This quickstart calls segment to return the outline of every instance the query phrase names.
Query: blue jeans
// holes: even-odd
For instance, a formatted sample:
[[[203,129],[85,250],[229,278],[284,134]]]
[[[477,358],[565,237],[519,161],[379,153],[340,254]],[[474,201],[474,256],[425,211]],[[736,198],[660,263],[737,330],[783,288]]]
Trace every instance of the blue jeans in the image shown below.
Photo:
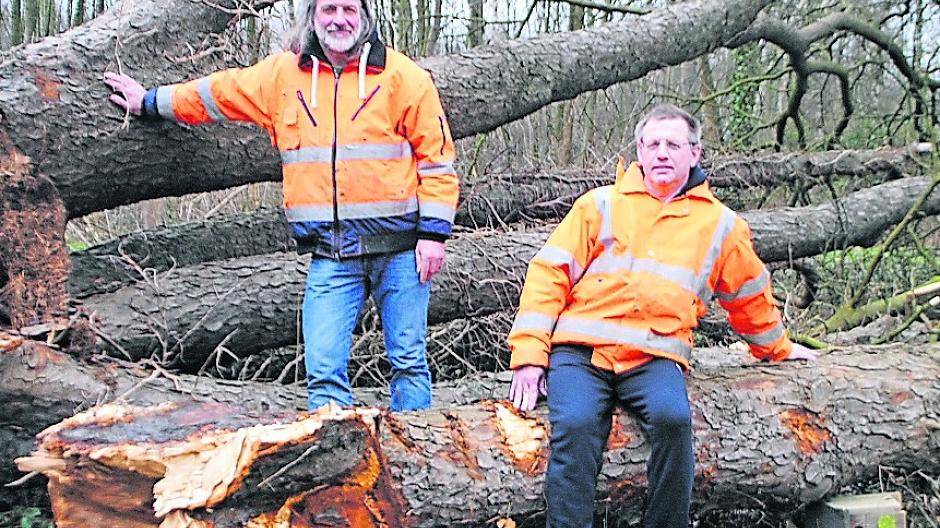
[[[431,405],[431,380],[425,353],[425,346],[430,283],[419,283],[414,251],[338,260],[313,256],[308,274],[303,305],[303,331],[305,347],[305,361],[309,409],[313,410],[331,401],[343,406],[354,405],[347,370],[352,340],[352,333],[367,296],[371,293],[378,309],[383,328],[388,358],[392,366],[390,387],[391,401],[390,408],[394,411],[426,409]]]
[[[648,498],[644,524],[646,528],[688,528],[694,464],[691,433],[691,416],[684,375],[672,360],[657,359],[621,375],[595,367],[590,361],[591,349],[587,347],[559,345],[553,349],[547,374],[549,418],[551,423],[550,454],[545,483],[549,528],[589,528],[593,525],[594,502],[597,478],[603,462],[603,453],[610,432],[612,411],[615,404],[620,403],[637,418],[651,446],[651,454],[647,466]]]

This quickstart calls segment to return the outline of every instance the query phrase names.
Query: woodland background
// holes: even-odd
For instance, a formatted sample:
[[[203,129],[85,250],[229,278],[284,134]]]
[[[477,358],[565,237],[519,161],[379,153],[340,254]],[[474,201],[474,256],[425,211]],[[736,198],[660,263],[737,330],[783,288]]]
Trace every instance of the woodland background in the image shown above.
[[[427,57],[448,103],[448,87],[463,104],[493,88],[474,80],[488,75],[517,77],[511,93],[552,93],[509,118],[492,117],[476,131],[456,117],[459,171],[465,182],[457,239],[450,244],[448,269],[436,285],[429,350],[435,382],[457,393],[504,382],[508,356],[505,341],[526,262],[573,199],[589,188],[611,182],[617,157],[634,158],[633,125],[652,104],[668,101],[690,110],[704,121],[705,165],[711,170],[717,194],[754,225],[756,244],[773,269],[777,296],[791,332],[806,344],[863,348],[869,354],[901,348],[937,361],[940,336],[940,236],[937,149],[940,111],[940,4],[935,0],[845,2],[797,1],[766,2],[761,15],[731,40],[705,27],[698,36],[704,49],[647,69],[623,83],[604,69],[610,52],[598,39],[599,73],[590,44],[565,49],[564,38],[543,50],[514,48],[514,42],[618,23],[622,32],[656,32],[653,49],[678,45],[669,27],[648,26],[641,15],[669,8],[681,14],[685,4],[665,1],[606,2],[543,0],[375,0],[380,32],[387,43],[414,57]],[[21,127],[4,133],[51,177],[67,205],[68,286],[58,291],[51,280],[16,281],[14,248],[28,247],[15,237],[5,238],[0,325],[71,351],[81,363],[68,368],[105,364],[142,372],[143,379],[178,383],[182,376],[284,385],[303,393],[302,348],[296,335],[297,290],[299,265],[283,232],[277,176],[244,176],[245,184],[205,182],[207,192],[193,193],[167,173],[151,188],[116,171],[80,181],[87,189],[71,193],[53,174],[63,166],[83,164],[80,147],[60,151],[66,159],[39,162],[58,155],[54,124],[26,130],[22,125],[42,121],[41,111],[25,106],[9,111],[16,98],[0,95],[0,117]],[[234,21],[205,32],[183,27],[177,49],[145,46],[158,62],[193,64],[192,71],[213,71],[207,64],[247,65],[282,46],[283,29],[293,17],[291,1],[234,4]],[[87,24],[110,9],[134,9],[108,0],[0,0],[1,74],[15,87],[16,71],[29,71],[29,46]],[[76,129],[89,114],[87,144],[138,171],[154,156],[145,140],[165,129],[147,129],[107,104],[103,85],[92,88],[59,76],[52,89],[82,93],[73,100]],[[881,466],[847,485],[845,491],[902,490],[915,526],[940,527],[940,474],[935,467],[904,467]],[[381,396],[387,375],[378,318],[370,307],[358,328],[350,374],[365,400]],[[739,525],[782,526],[789,514],[754,500],[739,508],[697,509],[698,526]],[[5,523],[43,522],[45,507],[35,492],[2,492]],[[547,83],[537,66],[543,55],[585,78],[606,76],[603,90]],[[698,331],[697,345],[744,353],[716,308]],[[135,73],[145,64],[129,36],[101,53],[108,68]],[[515,53],[527,59],[502,72],[489,59]],[[25,283],[38,296],[66,301],[21,303]],[[185,79],[170,65],[174,77],[146,79],[153,83]],[[23,142],[38,137],[39,150],[30,152]],[[15,428],[24,415],[11,414],[6,425]],[[140,149],[120,153],[131,140]],[[171,156],[186,158],[184,146]],[[482,94],[474,105],[490,103]]]

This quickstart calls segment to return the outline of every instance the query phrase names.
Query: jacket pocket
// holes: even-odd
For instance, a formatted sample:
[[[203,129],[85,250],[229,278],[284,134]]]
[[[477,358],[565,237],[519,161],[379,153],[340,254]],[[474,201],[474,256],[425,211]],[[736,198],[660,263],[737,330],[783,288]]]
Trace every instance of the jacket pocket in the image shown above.
[[[642,313],[647,320],[652,331],[661,335],[670,335],[684,328],[694,328],[696,317],[696,307],[692,294],[677,286],[671,285],[666,285],[659,281],[651,281],[641,286],[638,301]]]
[[[279,151],[300,149],[301,135],[298,119],[298,111],[295,105],[291,105],[282,112],[276,128],[276,141]]]

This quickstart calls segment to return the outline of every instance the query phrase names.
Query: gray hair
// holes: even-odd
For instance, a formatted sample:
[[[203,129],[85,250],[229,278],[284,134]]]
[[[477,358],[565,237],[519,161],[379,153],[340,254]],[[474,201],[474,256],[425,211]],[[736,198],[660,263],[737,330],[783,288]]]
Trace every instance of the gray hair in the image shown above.
[[[648,122],[656,120],[681,119],[685,121],[689,129],[689,133],[688,140],[690,144],[701,144],[701,125],[697,119],[687,112],[671,104],[664,103],[657,105],[641,118],[634,130],[636,143],[640,142],[643,130]]]
[[[311,49],[312,45],[318,38],[315,32],[313,18],[318,0],[301,0],[295,8],[294,24],[286,34],[286,48],[295,53],[299,53]],[[352,49],[357,50],[361,48],[362,44],[369,40],[375,28],[375,22],[367,4],[366,0],[361,0],[361,9],[360,13],[361,21],[361,31],[358,41]]]

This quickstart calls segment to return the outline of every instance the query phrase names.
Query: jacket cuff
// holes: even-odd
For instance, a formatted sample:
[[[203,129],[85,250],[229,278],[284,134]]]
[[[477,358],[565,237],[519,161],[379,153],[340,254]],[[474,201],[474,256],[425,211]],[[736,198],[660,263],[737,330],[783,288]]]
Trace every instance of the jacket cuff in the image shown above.
[[[147,120],[157,120],[161,119],[159,112],[157,101],[157,88],[154,87],[147,90],[143,98],[141,113],[140,117]]]
[[[771,347],[762,347],[759,349],[752,346],[751,349],[754,356],[763,361],[780,362],[788,358],[792,350],[792,343],[788,337],[785,334],[778,343],[776,343]]]
[[[530,336],[515,336],[510,338],[511,355],[509,368],[514,370],[527,365],[538,366],[547,368],[549,365],[549,352],[544,348],[545,344],[540,340]]]
[[[429,240],[444,243],[451,237],[448,235],[440,233],[424,232],[418,232],[417,237],[420,240]]]

